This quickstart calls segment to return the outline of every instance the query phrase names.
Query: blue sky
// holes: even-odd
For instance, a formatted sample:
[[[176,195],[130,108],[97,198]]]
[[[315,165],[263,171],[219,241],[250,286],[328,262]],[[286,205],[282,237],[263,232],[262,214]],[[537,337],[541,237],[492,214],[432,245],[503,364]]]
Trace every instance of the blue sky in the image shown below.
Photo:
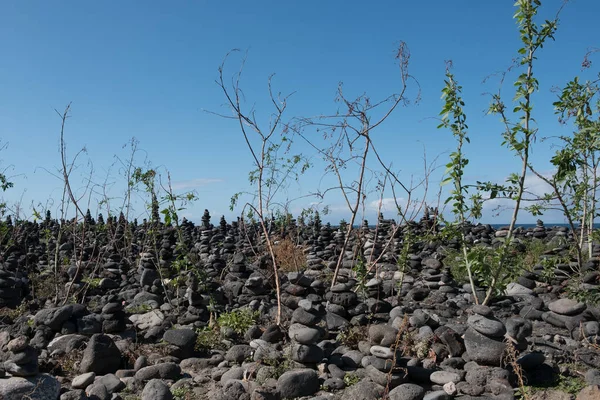
[[[455,144],[449,132],[436,130],[445,60],[452,59],[456,77],[463,87],[472,142],[465,150],[471,161],[466,178],[500,180],[519,168],[517,159],[500,145],[501,126],[495,116],[484,116],[490,98],[483,93],[497,91],[498,80],[481,83],[485,77],[509,66],[519,46],[512,1],[436,0],[417,2],[381,1],[368,4],[362,1],[218,1],[102,1],[59,1],[0,2],[0,138],[9,144],[0,157],[16,185],[3,195],[10,204],[20,200],[26,215],[31,205],[55,198],[51,210],[55,212],[61,193],[61,182],[48,173],[59,167],[58,140],[60,121],[55,113],[72,101],[72,113],[65,132],[70,156],[85,146],[88,151],[72,177],[80,189],[90,161],[94,166],[94,181],[103,182],[116,154],[123,158],[128,155],[122,147],[133,135],[153,165],[168,168],[177,189],[196,189],[201,199],[184,213],[197,222],[205,207],[216,218],[223,214],[230,220],[235,215],[228,208],[230,195],[248,188],[247,175],[252,161],[236,123],[204,111],[226,112],[223,94],[215,83],[217,69],[226,53],[233,48],[249,50],[242,83],[248,104],[255,105],[260,122],[268,122],[269,105],[266,88],[267,77],[275,72],[274,88],[284,93],[295,92],[288,103],[288,117],[335,113],[334,99],[339,81],[350,97],[366,92],[375,100],[397,91],[400,82],[393,56],[399,41],[405,41],[411,52],[410,72],[421,85],[421,102],[397,110],[373,135],[382,156],[405,176],[421,174],[423,146],[431,160],[438,155],[442,164]],[[553,113],[551,87],[563,85],[575,75],[588,76],[598,69],[582,73],[580,65],[587,48],[600,46],[596,26],[600,3],[593,0],[573,0],[564,9],[556,39],[542,50],[537,74],[542,86],[534,98],[541,137],[568,133],[568,128],[560,128]],[[323,166],[304,144],[298,146],[316,165],[292,189],[293,194],[314,191],[323,174]],[[329,204],[334,213],[327,219],[337,221],[348,214],[339,195],[331,194],[322,204]],[[552,173],[547,163],[551,149],[540,143],[533,154],[541,170]],[[545,0],[540,14],[544,18],[552,18],[562,0]],[[117,182],[118,169],[110,169],[113,194],[122,191],[123,182]],[[487,210],[484,222],[508,222],[508,213],[497,217]],[[226,73],[230,75],[239,67],[240,57],[233,57]],[[295,202],[291,210],[298,210],[315,200],[307,199]],[[548,215],[545,220],[562,223],[560,216]],[[414,84],[408,91],[409,97],[417,94]],[[374,209],[368,207],[366,217],[372,219]],[[523,214],[522,223],[533,219]]]

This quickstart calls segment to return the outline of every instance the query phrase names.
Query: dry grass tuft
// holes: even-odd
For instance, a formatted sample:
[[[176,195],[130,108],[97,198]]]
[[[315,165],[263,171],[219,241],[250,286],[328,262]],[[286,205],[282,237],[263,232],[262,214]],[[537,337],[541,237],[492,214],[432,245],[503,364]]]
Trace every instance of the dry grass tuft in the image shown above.
[[[278,264],[278,269],[282,272],[298,272],[304,270],[306,267],[306,257],[301,247],[295,245],[293,241],[289,238],[285,238],[276,243],[273,247],[274,254]]]

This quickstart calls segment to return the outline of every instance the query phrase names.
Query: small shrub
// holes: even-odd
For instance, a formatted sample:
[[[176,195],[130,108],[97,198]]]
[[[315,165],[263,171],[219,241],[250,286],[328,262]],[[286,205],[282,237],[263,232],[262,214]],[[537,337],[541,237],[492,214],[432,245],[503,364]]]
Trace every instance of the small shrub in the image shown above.
[[[146,313],[152,311],[152,307],[147,304],[140,304],[135,306],[127,307],[125,310],[126,313],[133,314],[137,314]]]
[[[343,380],[347,387],[357,384],[359,381],[360,383],[361,378],[357,375],[353,373],[346,373]]]
[[[534,266],[540,262],[540,257],[544,254],[547,249],[547,245],[540,239],[533,238],[524,242],[525,248],[524,253],[522,257],[522,268],[526,270],[531,271]]]
[[[221,342],[221,336],[218,327],[208,328],[210,327],[204,327],[204,328],[197,330],[197,337],[195,345],[195,350],[204,353],[208,352],[213,349],[222,349],[223,345]]]
[[[175,400],[191,400],[195,397],[193,397],[194,393],[193,392],[189,386],[182,386],[177,388],[171,389],[171,392]]]
[[[359,341],[366,341],[368,338],[368,330],[366,326],[352,326],[342,330],[337,336],[337,341],[346,346],[352,348],[357,348]]]
[[[239,335],[244,334],[251,326],[255,324],[257,320],[260,315],[258,311],[252,311],[248,309],[241,309],[230,312],[221,314],[218,318],[217,322],[220,327],[229,328],[231,329]]]
[[[101,282],[102,278],[92,278],[88,277],[82,279],[82,282],[88,285],[89,285],[90,288],[94,288],[94,289],[99,287]]]
[[[74,376],[78,374],[78,365],[83,356],[83,350],[73,350],[69,352],[56,357],[56,364],[51,373],[70,377]]]
[[[13,309],[11,308],[6,307],[0,308],[0,320],[7,318],[11,321],[15,320],[22,315],[26,314],[29,310],[27,304],[23,301],[18,307]]]
[[[29,277],[31,285],[32,293],[35,298],[42,299],[52,298],[55,294],[56,288],[55,283],[55,279],[53,275],[43,274],[31,274]]]
[[[273,368],[271,378],[277,379],[286,372],[291,370],[294,368],[290,353],[287,351],[283,359],[263,359],[262,364]]]
[[[572,396],[578,396],[576,395],[587,386],[583,377],[580,376],[581,372],[570,372],[571,368],[575,369],[577,366],[573,364],[563,365],[563,367],[567,369],[565,373],[558,373],[558,370],[554,375],[554,379],[552,383],[536,386],[523,385],[519,391],[522,399],[530,398],[533,394],[547,390],[552,389],[567,393]]]

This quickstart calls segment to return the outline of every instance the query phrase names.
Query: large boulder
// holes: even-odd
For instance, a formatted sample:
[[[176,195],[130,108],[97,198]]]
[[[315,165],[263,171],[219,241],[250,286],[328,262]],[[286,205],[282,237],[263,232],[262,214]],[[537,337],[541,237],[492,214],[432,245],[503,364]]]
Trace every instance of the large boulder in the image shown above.
[[[158,379],[151,379],[145,386],[142,392],[141,400],[172,400],[173,396],[169,388],[162,380]]]
[[[277,382],[277,388],[282,398],[294,398],[312,395],[318,391],[320,386],[317,371],[310,369],[300,369],[286,372],[280,376]]]
[[[0,379],[0,399],[5,400],[20,400],[24,399],[33,400],[55,400],[59,397],[60,391],[60,383],[52,376],[45,374],[41,374],[34,377],[23,378],[19,377],[13,377],[6,379]]]
[[[115,372],[121,366],[121,353],[113,341],[109,336],[102,334],[94,334],[90,340],[84,352],[82,360],[80,364],[80,373],[90,372],[94,372],[99,375],[102,375]]]
[[[506,345],[501,339],[488,337],[478,332],[472,328],[468,328],[464,336],[464,342],[467,354],[471,360],[480,364],[497,366],[500,365],[503,355],[505,351]]]

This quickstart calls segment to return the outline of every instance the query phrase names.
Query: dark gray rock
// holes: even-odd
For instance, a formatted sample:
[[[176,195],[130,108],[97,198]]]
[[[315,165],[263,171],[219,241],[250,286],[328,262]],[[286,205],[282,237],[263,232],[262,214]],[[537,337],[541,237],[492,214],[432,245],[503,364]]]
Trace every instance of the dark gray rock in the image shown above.
[[[240,364],[246,360],[251,359],[253,351],[252,347],[248,345],[234,345],[229,349],[225,355],[225,360],[233,362]]]
[[[567,298],[563,298],[552,302],[548,306],[549,310],[557,314],[562,315],[571,316],[579,314],[586,309],[586,304]]]
[[[308,345],[317,343],[324,335],[323,331],[319,328],[315,327],[308,327],[302,324],[294,323],[289,328],[289,335],[290,339],[294,340],[302,344],[306,344]]]
[[[193,348],[195,344],[197,336],[196,332],[191,329],[171,329],[164,332],[163,338],[166,342],[172,344],[181,348]]]
[[[50,308],[41,310],[35,315],[34,319],[34,323],[36,326],[43,325],[48,326],[51,330],[56,331],[60,331],[63,324],[65,322],[73,315],[73,311],[72,307],[66,306],[62,306],[64,307]]]
[[[158,379],[151,379],[145,386],[142,392],[141,396],[141,400],[173,400],[173,396],[169,388],[162,380]]]
[[[384,387],[380,385],[369,380],[362,380],[346,389],[345,389],[341,397],[345,400],[377,400],[381,398],[384,392]]]
[[[309,364],[317,363],[321,362],[324,356],[324,352],[319,346],[315,345],[305,345],[297,343],[292,345],[291,352],[292,360],[302,363]]]
[[[99,375],[103,375],[109,373],[113,373],[121,366],[121,353],[110,337],[103,334],[96,334],[93,335],[84,351],[80,366],[80,372],[94,372]]]
[[[95,383],[101,384],[105,386],[110,394],[117,393],[124,389],[126,385],[123,381],[121,381],[118,377],[113,374],[107,374],[103,376],[96,379]]]
[[[0,399],[5,400],[20,400],[24,399],[33,400],[55,400],[59,397],[60,383],[52,376],[45,374],[41,374],[36,376],[26,378],[18,377],[14,377],[6,379],[0,379]]]
[[[422,400],[425,394],[425,389],[418,385],[411,383],[405,383],[393,389],[389,392],[389,400]]]
[[[465,333],[464,340],[466,351],[470,359],[479,363],[487,365],[500,365],[500,363],[506,347],[505,343],[501,340],[487,337],[469,327]]]
[[[293,398],[312,395],[319,390],[320,383],[316,371],[309,369],[297,369],[299,370],[288,371],[281,375],[277,381],[277,388],[282,398]]]
[[[148,381],[154,379],[164,379],[175,380],[179,377],[181,373],[181,369],[179,365],[175,363],[171,362],[166,362],[141,368],[136,372],[134,377],[136,381]]]
[[[478,332],[486,336],[493,337],[502,337],[506,333],[506,329],[504,325],[501,321],[489,318],[476,314],[469,317],[466,323],[472,328]]]
[[[89,400],[111,400],[111,395],[108,390],[105,386],[99,383],[94,383],[86,388],[86,394]]]

